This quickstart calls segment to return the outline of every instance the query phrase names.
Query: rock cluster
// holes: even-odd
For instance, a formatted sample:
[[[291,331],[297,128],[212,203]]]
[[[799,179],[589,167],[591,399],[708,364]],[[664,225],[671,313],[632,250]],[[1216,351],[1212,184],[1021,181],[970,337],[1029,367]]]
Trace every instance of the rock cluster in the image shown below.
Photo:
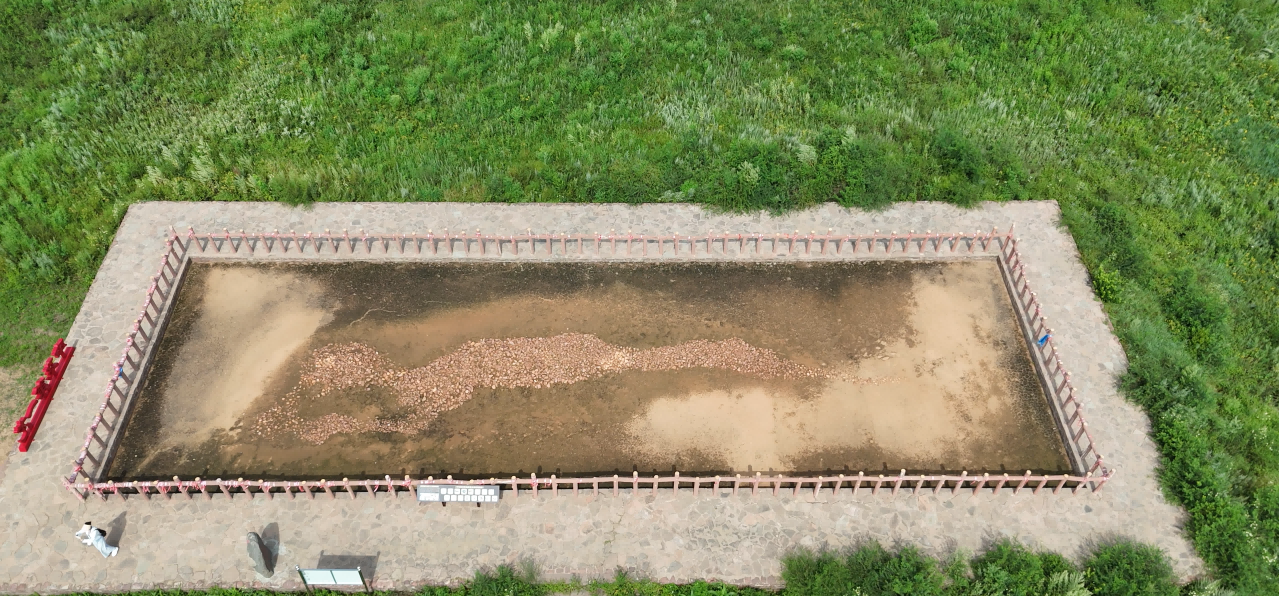
[[[719,341],[697,340],[656,348],[640,349],[610,345],[594,335],[569,333],[543,338],[484,339],[465,343],[454,351],[420,368],[398,369],[388,359],[369,346],[358,343],[331,344],[313,351],[303,370],[299,386],[259,419],[254,429],[263,436],[285,431],[314,444],[321,444],[334,434],[360,432],[418,432],[425,429],[438,415],[459,406],[472,397],[477,388],[541,388],[584,381],[619,371],[665,371],[692,368],[708,368],[726,370],[762,378],[812,378],[823,376],[817,371],[779,356],[772,350],[757,348],[738,338]],[[407,417],[362,421],[350,416],[333,413],[309,421],[297,415],[297,402],[308,389],[322,394],[364,386],[386,387],[397,395],[399,404],[411,412]]]

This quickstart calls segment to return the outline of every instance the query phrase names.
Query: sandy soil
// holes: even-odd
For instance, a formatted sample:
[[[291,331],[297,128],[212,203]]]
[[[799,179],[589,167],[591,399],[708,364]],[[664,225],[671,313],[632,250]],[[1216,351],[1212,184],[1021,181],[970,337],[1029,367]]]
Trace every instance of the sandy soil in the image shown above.
[[[993,259],[943,263],[716,264],[618,265],[549,264],[196,266],[192,270],[111,474],[115,477],[223,476],[326,477],[438,472],[478,476],[557,472],[561,475],[678,469],[685,472],[867,470],[1064,471],[1067,462]],[[377,354],[374,376],[432,369],[484,339],[553,337],[581,333],[620,348],[638,350],[734,340],[816,373],[812,378],[776,378],[699,366],[653,371],[616,369],[540,387],[509,380],[482,384],[414,432],[345,432],[307,443],[290,430],[252,433],[256,423],[292,396],[289,406],[300,420],[340,417],[373,428],[401,428],[386,423],[411,417],[420,401],[404,400],[402,384],[369,382],[328,390],[302,382],[302,373],[327,346],[356,343]]]

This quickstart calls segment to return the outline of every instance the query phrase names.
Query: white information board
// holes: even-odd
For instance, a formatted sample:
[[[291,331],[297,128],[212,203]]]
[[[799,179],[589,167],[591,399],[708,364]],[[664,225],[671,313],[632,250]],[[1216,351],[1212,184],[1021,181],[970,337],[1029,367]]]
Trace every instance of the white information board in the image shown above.
[[[500,487],[496,485],[459,485],[437,484],[422,484],[417,486],[417,497],[420,502],[438,502],[442,503],[455,502],[478,503],[494,503],[500,500]]]
[[[352,569],[298,569],[305,586],[309,589],[313,585],[360,586],[368,590],[368,586],[365,582],[360,568]]]

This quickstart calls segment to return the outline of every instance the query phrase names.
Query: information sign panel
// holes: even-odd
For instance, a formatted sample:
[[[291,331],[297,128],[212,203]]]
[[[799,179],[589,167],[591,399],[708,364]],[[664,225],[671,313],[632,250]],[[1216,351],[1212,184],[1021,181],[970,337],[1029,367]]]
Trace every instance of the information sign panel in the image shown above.
[[[299,573],[308,593],[311,591],[311,587],[316,585],[325,586],[362,586],[367,593],[370,589],[363,577],[361,568],[349,569],[304,569],[294,566]]]
[[[443,503],[454,502],[477,503],[494,503],[500,500],[500,487],[496,485],[461,485],[439,484],[422,484],[417,486],[417,497],[420,502],[438,502]]]

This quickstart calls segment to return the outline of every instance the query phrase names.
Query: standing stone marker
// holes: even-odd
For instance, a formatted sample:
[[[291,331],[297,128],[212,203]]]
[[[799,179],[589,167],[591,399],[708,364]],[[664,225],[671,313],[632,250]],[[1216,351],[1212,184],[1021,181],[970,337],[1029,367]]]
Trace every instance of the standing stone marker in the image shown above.
[[[267,548],[259,534],[255,532],[249,532],[247,535],[247,548],[249,557],[253,562],[257,573],[268,578],[273,575],[273,570],[268,565],[269,554]]]

